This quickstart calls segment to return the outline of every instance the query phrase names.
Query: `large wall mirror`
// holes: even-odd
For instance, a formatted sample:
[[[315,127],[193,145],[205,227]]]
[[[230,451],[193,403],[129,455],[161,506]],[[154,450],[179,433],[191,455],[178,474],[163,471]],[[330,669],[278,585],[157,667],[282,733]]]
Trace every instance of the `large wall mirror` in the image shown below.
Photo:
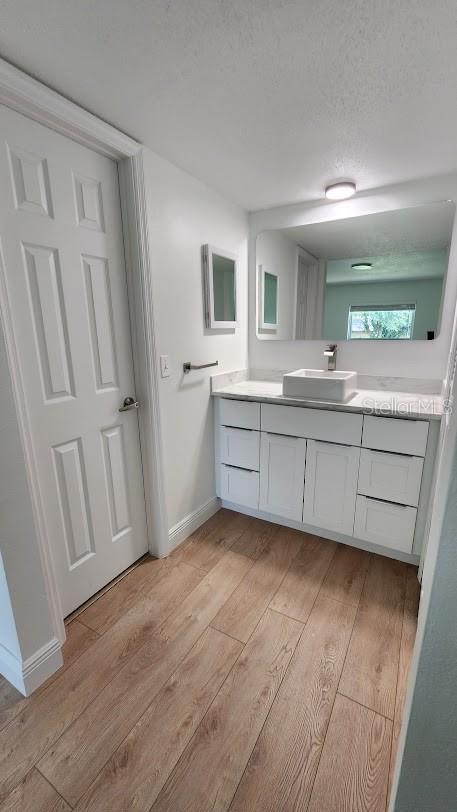
[[[260,233],[256,243],[257,337],[263,340],[323,339],[328,341],[389,339],[412,340],[432,340],[438,335],[455,209],[454,202],[441,202],[404,209]]]

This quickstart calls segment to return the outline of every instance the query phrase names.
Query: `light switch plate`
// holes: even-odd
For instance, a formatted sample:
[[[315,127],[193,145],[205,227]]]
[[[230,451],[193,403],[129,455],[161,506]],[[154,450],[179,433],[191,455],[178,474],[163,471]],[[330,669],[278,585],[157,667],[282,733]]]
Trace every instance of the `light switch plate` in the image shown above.
[[[160,355],[160,360],[161,378],[167,378],[171,376],[169,357],[168,355]]]

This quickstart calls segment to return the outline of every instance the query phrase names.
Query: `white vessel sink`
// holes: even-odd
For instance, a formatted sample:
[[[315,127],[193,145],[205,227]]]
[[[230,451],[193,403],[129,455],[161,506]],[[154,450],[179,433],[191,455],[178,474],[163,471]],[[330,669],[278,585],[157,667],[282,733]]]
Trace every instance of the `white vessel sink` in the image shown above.
[[[283,375],[283,395],[285,396],[326,401],[345,402],[355,393],[357,382],[357,373],[350,371],[329,371],[314,369],[300,369]]]

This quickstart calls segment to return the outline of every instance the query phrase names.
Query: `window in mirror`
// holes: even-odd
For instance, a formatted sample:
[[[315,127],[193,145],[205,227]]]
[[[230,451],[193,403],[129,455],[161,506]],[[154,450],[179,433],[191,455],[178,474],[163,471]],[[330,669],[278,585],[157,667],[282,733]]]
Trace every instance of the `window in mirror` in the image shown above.
[[[202,249],[205,295],[206,326],[211,329],[230,329],[237,327],[237,259],[235,255],[215,248],[206,244]]]
[[[262,328],[272,330],[276,329],[278,322],[278,275],[274,273],[266,268],[261,266],[262,308]]]
[[[348,320],[348,332],[347,336],[348,340],[378,339],[413,339],[415,313],[416,309],[415,304],[405,305],[396,305],[350,306]]]

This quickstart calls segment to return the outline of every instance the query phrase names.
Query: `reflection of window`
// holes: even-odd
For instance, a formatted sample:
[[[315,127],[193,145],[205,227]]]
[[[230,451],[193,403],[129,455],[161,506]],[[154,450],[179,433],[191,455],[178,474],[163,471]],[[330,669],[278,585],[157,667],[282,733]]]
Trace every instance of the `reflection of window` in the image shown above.
[[[348,320],[348,339],[411,339],[413,334],[415,311],[415,304],[404,305],[369,305],[350,306]]]

